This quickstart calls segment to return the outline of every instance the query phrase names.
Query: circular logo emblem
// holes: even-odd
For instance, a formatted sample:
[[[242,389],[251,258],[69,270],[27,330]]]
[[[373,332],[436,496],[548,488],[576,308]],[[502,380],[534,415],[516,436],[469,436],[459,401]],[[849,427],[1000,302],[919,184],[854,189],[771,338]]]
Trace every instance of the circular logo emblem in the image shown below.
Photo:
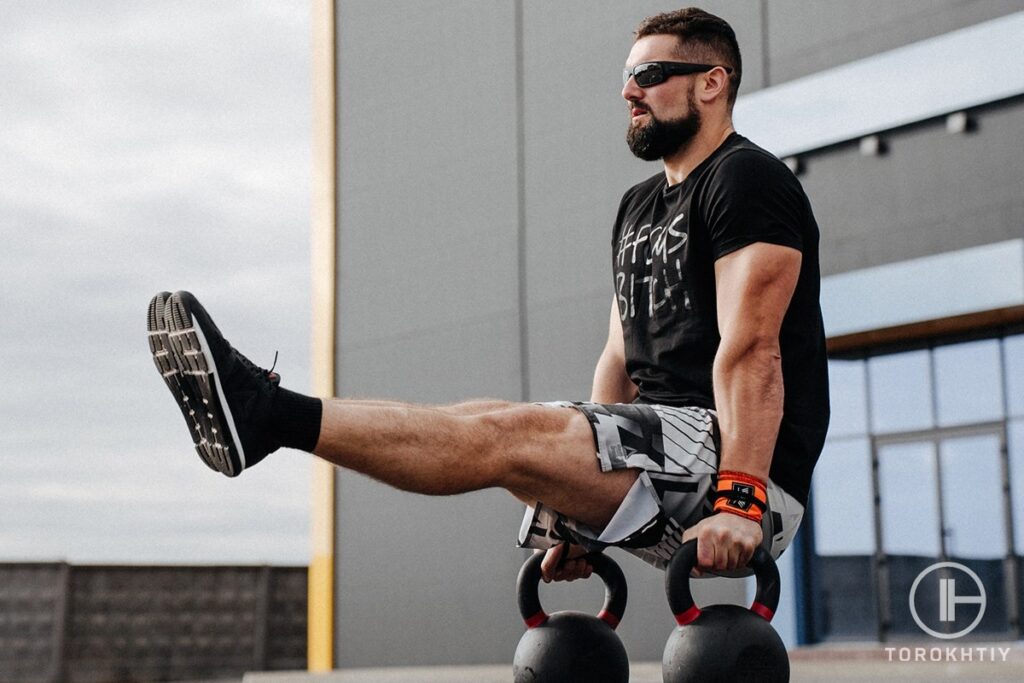
[[[940,639],[954,639],[966,635],[975,629],[984,615],[986,607],[986,595],[984,587],[978,575],[966,566],[953,562],[940,562],[929,566],[918,575],[911,586],[909,597],[909,605],[912,617],[918,626],[926,633]],[[938,621],[949,625],[956,620],[956,607],[962,604],[980,604],[977,615],[967,627],[952,633],[941,632],[926,625],[917,612],[915,597],[923,579],[934,572],[941,569],[956,570],[970,578],[977,587],[978,593],[962,595],[957,593],[957,582],[955,577],[940,578],[938,582]],[[951,570],[946,574],[954,574]]]

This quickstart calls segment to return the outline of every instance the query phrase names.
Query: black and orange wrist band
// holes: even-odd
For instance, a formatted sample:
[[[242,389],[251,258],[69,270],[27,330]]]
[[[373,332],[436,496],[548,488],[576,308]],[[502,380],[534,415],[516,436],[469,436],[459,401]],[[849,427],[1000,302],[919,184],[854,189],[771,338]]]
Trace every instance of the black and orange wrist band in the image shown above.
[[[767,495],[765,483],[761,480],[745,473],[729,470],[724,470],[719,472],[714,498],[713,508],[715,512],[726,512],[740,516],[759,523],[764,513],[767,509]]]

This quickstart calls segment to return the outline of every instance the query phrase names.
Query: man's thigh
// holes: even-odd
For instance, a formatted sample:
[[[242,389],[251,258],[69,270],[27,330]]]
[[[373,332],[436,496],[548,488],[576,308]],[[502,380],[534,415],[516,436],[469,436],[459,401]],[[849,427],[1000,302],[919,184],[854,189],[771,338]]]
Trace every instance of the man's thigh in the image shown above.
[[[604,525],[596,527],[540,499],[531,502],[520,535],[520,545],[537,548],[549,547],[567,537],[595,551],[611,544],[652,555],[647,561],[661,562],[672,554],[679,544],[683,529],[711,513],[708,493],[717,473],[718,454],[714,412],[703,408],[629,404],[544,404],[558,407],[571,406],[587,418],[597,466],[605,477],[628,473],[621,484],[629,490],[616,490],[618,505]]]
[[[565,404],[527,404],[499,414],[500,428],[509,438],[507,473],[502,483],[505,488],[529,505],[538,501],[593,528],[600,529],[606,526],[637,479],[638,471],[630,469],[602,470],[591,425],[585,414]]]
[[[631,476],[615,484],[629,489],[616,488],[607,499],[620,501],[609,520],[597,527],[537,497],[519,496],[529,506],[520,531],[519,546],[542,549],[569,539],[595,551],[611,545],[619,546],[662,569],[681,544],[683,531],[713,513],[709,493],[716,479],[719,456],[715,412],[703,408],[628,404],[556,403],[543,406],[563,408],[569,405],[587,417],[591,430],[591,442],[602,478],[626,472]],[[767,485],[769,509],[762,519],[765,546],[776,558],[790,544],[802,519],[804,507],[771,479]],[[572,461],[591,474],[594,464],[578,457]]]

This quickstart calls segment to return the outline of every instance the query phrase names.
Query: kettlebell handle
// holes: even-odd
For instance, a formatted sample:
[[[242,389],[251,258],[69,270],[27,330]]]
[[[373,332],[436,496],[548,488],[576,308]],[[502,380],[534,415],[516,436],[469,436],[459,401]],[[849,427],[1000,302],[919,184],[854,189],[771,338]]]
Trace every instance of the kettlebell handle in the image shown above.
[[[594,553],[585,557],[593,567],[594,571],[603,581],[606,588],[604,605],[597,617],[609,625],[613,630],[617,627],[623,616],[627,599],[627,587],[624,575],[619,567],[613,560],[602,553]],[[542,625],[549,617],[540,604],[538,592],[541,576],[541,564],[544,558],[544,553],[534,553],[522,566],[517,581],[518,603],[520,612],[528,628],[532,628]]]
[[[697,565],[697,540],[693,539],[683,544],[670,560],[666,573],[666,590],[670,608],[680,626],[684,626],[696,620],[701,614],[700,608],[696,606],[689,585],[690,573]],[[780,578],[777,566],[770,554],[760,545],[755,551],[748,565],[754,570],[757,583],[757,589],[750,610],[770,622],[778,606],[780,595]]]

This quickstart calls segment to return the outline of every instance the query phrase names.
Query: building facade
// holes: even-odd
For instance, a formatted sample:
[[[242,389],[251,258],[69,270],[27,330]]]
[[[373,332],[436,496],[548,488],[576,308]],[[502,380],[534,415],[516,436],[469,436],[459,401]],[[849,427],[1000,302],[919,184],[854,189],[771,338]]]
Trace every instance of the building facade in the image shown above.
[[[1024,132],[1024,70],[1020,58],[1024,5],[1006,0],[869,3],[735,0],[703,3],[735,27],[744,57],[744,76],[736,111],[736,129],[788,161],[811,198],[822,233],[823,303],[830,340],[834,419],[799,544],[783,557],[784,600],[776,622],[789,643],[913,635],[905,595],[919,570],[942,559],[971,563],[991,597],[979,634],[1017,638],[1024,517],[1024,200],[1020,141]],[[623,191],[659,168],[633,159],[623,142],[627,119],[618,76],[640,19],[674,7],[651,2],[490,0],[374,1],[314,2],[334,30],[317,76],[330,93],[318,135],[334,150],[320,165],[319,238],[337,257],[318,283],[328,304],[326,384],[340,395],[445,403],[478,396],[518,400],[585,399],[604,339],[609,301],[611,224]],[[353,473],[323,470],[326,590],[311,614],[311,666],[509,662],[522,630],[513,584],[525,552],[514,547],[522,508],[500,491],[437,500],[399,493]],[[631,597],[620,632],[633,660],[658,660],[673,621],[664,601],[662,573],[616,553],[626,573]],[[541,593],[548,609],[600,607],[601,587],[583,584]],[[319,660],[312,643],[326,635],[332,656]]]

